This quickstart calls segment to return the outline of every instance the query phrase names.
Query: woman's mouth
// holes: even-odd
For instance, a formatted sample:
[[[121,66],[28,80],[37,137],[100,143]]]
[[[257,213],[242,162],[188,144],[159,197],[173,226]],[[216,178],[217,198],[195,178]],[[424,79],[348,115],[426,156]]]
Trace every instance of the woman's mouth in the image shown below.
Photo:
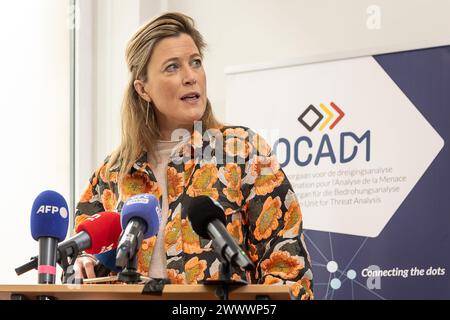
[[[194,104],[198,102],[200,98],[200,94],[197,92],[191,92],[187,94],[186,94],[181,97],[181,100],[190,104]]]

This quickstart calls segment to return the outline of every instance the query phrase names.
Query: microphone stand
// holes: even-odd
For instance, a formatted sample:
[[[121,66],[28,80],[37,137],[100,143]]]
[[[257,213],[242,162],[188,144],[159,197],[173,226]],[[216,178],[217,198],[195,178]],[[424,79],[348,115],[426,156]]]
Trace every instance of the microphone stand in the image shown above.
[[[128,259],[127,263],[125,267],[122,271],[118,273],[117,278],[118,280],[128,284],[134,284],[144,282],[144,286],[142,294],[158,295],[162,294],[165,284],[170,284],[170,280],[166,278],[150,278],[144,277],[139,273],[137,271],[137,264],[138,258],[135,252],[132,257]]]
[[[232,271],[231,264],[225,259],[220,258],[219,273],[219,280],[207,280],[203,281],[203,285],[213,285],[218,286],[215,291],[216,296],[221,300],[229,300],[229,294],[231,287],[236,287],[243,286],[248,284],[248,282],[243,280],[231,280]]]
[[[220,300],[229,300],[229,287],[231,280],[231,267],[228,261],[222,261],[219,266],[219,281],[221,281],[221,285],[216,289],[216,296],[218,296]]]
[[[65,246],[60,246],[59,250],[60,256],[60,264],[63,270],[62,281],[63,284],[81,284],[83,281],[83,279],[76,279],[75,276],[74,264],[76,259],[80,253],[79,249],[75,242],[68,242]]]
[[[124,282],[128,284],[133,284],[141,282],[142,280],[141,274],[137,272],[137,257],[136,253],[133,257],[128,260],[127,264],[124,269],[120,272],[118,274],[118,280]]]

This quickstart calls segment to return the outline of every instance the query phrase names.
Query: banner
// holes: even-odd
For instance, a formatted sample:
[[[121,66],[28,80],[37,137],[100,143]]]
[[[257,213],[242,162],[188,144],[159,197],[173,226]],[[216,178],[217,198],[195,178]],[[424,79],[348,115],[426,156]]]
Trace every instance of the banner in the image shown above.
[[[260,133],[271,144],[301,203],[307,245],[312,258],[316,299],[450,299],[450,278],[448,269],[450,260],[450,156],[447,144],[450,134],[450,46],[429,49],[293,66],[228,75],[226,122],[247,126]]]

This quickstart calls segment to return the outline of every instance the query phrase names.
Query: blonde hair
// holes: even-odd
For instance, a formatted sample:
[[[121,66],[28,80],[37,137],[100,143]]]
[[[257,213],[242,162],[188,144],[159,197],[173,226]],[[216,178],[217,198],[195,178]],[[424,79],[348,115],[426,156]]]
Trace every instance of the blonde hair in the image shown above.
[[[147,112],[147,103],[136,91],[134,85],[135,79],[147,82],[147,67],[156,44],[164,38],[178,36],[183,33],[188,35],[192,38],[198,49],[202,58],[206,45],[202,36],[196,28],[193,19],[181,13],[166,13],[141,26],[128,42],[126,50],[126,61],[130,75],[123,99],[121,120],[122,124],[122,135],[120,145],[111,155],[106,167],[108,181],[111,167],[119,164],[120,168],[118,177],[120,182],[127,174],[144,149],[153,155],[155,142],[161,137],[152,102]],[[204,129],[220,127],[220,123],[214,117],[209,99],[207,99],[206,109],[201,119]],[[148,111],[148,124],[145,122]]]

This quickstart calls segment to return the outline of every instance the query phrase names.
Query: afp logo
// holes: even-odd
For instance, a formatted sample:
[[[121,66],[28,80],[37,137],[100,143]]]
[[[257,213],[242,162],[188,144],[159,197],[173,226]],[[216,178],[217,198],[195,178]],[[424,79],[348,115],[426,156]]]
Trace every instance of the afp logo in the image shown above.
[[[36,214],[54,214],[59,213],[60,216],[64,219],[68,217],[68,213],[66,208],[64,207],[58,208],[60,207],[48,205],[41,205],[37,211]]]

